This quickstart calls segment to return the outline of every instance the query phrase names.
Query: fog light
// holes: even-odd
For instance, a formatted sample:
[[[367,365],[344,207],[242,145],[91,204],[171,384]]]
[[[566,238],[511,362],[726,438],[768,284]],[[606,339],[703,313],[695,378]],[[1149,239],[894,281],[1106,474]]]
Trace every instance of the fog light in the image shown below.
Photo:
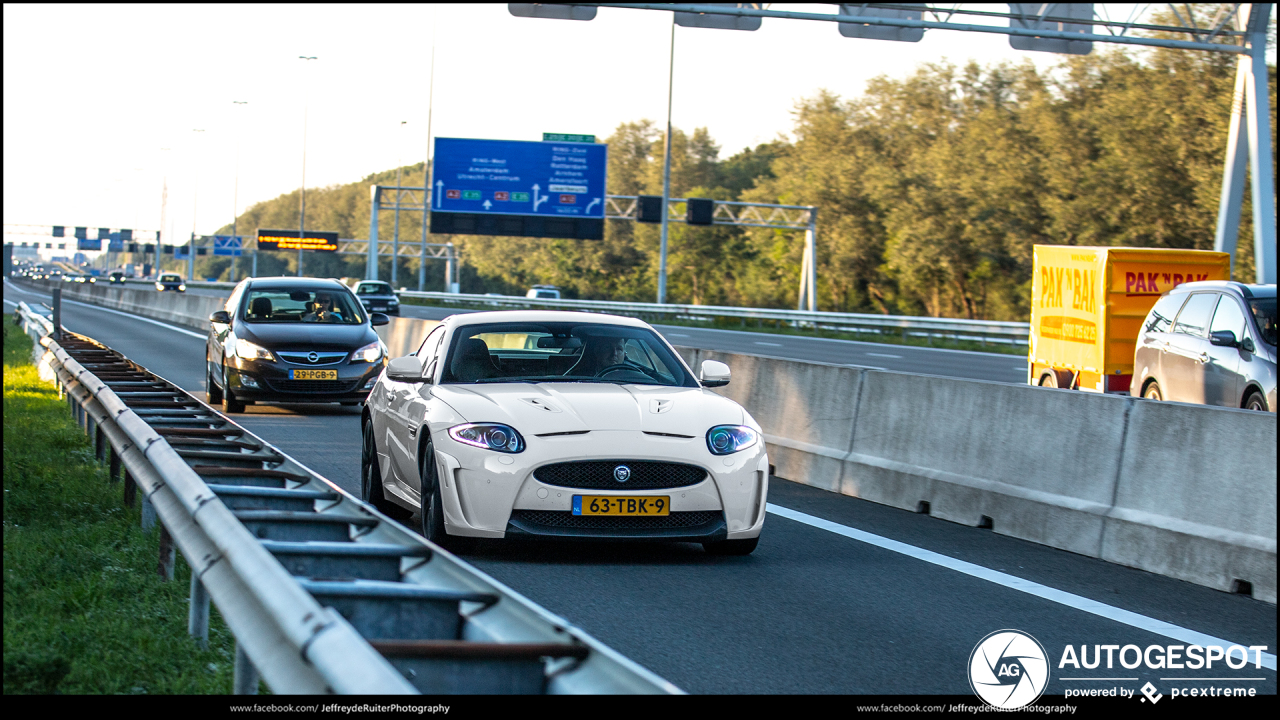
[[[253,378],[245,375],[241,375],[240,378],[242,386],[257,389],[260,387],[257,381]]]

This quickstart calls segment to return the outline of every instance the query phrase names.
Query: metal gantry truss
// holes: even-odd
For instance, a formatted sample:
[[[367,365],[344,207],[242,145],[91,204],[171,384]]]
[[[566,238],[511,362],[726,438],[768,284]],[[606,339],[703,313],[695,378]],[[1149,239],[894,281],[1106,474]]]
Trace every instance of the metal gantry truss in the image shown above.
[[[384,242],[379,242],[379,216],[381,210],[418,212],[422,214],[421,242],[401,244],[397,236],[392,239],[392,254],[396,257],[412,257],[416,247],[419,260],[418,279],[419,291],[423,290],[425,283],[425,264],[428,259],[442,259],[446,262],[445,281],[445,292],[455,291],[459,267],[457,251],[452,243],[437,244],[427,243],[428,229],[429,192],[423,187],[389,186],[372,185],[371,190],[371,215],[369,241],[352,240],[345,248],[340,244],[339,252],[358,252],[360,247],[367,256],[366,280],[378,280],[378,259]]]

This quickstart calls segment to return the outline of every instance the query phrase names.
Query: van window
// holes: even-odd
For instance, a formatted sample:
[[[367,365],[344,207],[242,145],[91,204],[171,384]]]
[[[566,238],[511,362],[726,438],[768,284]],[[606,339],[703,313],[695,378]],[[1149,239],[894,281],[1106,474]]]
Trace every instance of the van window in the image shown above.
[[[1173,321],[1187,296],[1182,294],[1166,295],[1159,299],[1149,314],[1145,327],[1145,332],[1169,332],[1172,326]]]
[[[1216,293],[1192,294],[1178,316],[1175,325],[1174,333],[1205,337],[1211,314],[1220,296]]]

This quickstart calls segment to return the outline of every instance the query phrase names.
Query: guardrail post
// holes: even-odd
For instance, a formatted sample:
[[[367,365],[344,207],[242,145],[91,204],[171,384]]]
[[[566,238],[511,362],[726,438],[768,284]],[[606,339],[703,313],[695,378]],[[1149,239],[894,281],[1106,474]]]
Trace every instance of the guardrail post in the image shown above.
[[[237,640],[234,668],[233,695],[256,695],[258,691],[258,672],[241,645]]]
[[[55,340],[61,340],[61,331],[62,327],[61,322],[61,288],[52,288],[52,310],[53,336]]]
[[[127,507],[133,507],[135,502],[137,487],[136,482],[126,467],[124,474],[123,501]],[[145,511],[144,514],[143,524],[145,531],[146,527]],[[117,467],[119,462],[117,458]]]
[[[109,467],[109,480],[114,483],[120,479],[121,462],[120,457],[115,451],[114,447],[108,445]]]
[[[94,439],[95,457],[100,463],[105,459],[105,451],[107,443],[105,441],[104,435],[99,424],[95,423],[94,434]]]
[[[161,522],[161,529],[159,545],[159,561],[157,567],[157,571],[163,581],[170,581],[173,579],[176,556],[175,547],[173,540],[164,524]]]
[[[189,606],[188,631],[190,635],[196,639],[200,649],[208,649],[210,595],[200,579],[199,574],[193,566],[191,576]]]
[[[155,526],[157,521],[157,514],[154,506],[149,497],[145,495],[143,497],[141,511],[141,527],[144,533],[149,534]]]

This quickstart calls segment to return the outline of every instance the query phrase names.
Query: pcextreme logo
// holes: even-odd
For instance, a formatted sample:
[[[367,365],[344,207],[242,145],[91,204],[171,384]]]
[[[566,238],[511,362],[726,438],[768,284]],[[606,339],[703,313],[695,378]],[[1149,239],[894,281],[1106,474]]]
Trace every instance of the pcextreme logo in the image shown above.
[[[1049,665],[1044,648],[1035,638],[1019,630],[1006,629],[996,631],[983,638],[972,651],[968,667],[968,675],[972,691],[987,704],[1003,710],[1012,710],[1026,706],[1039,698],[1047,685],[1049,674]]]

